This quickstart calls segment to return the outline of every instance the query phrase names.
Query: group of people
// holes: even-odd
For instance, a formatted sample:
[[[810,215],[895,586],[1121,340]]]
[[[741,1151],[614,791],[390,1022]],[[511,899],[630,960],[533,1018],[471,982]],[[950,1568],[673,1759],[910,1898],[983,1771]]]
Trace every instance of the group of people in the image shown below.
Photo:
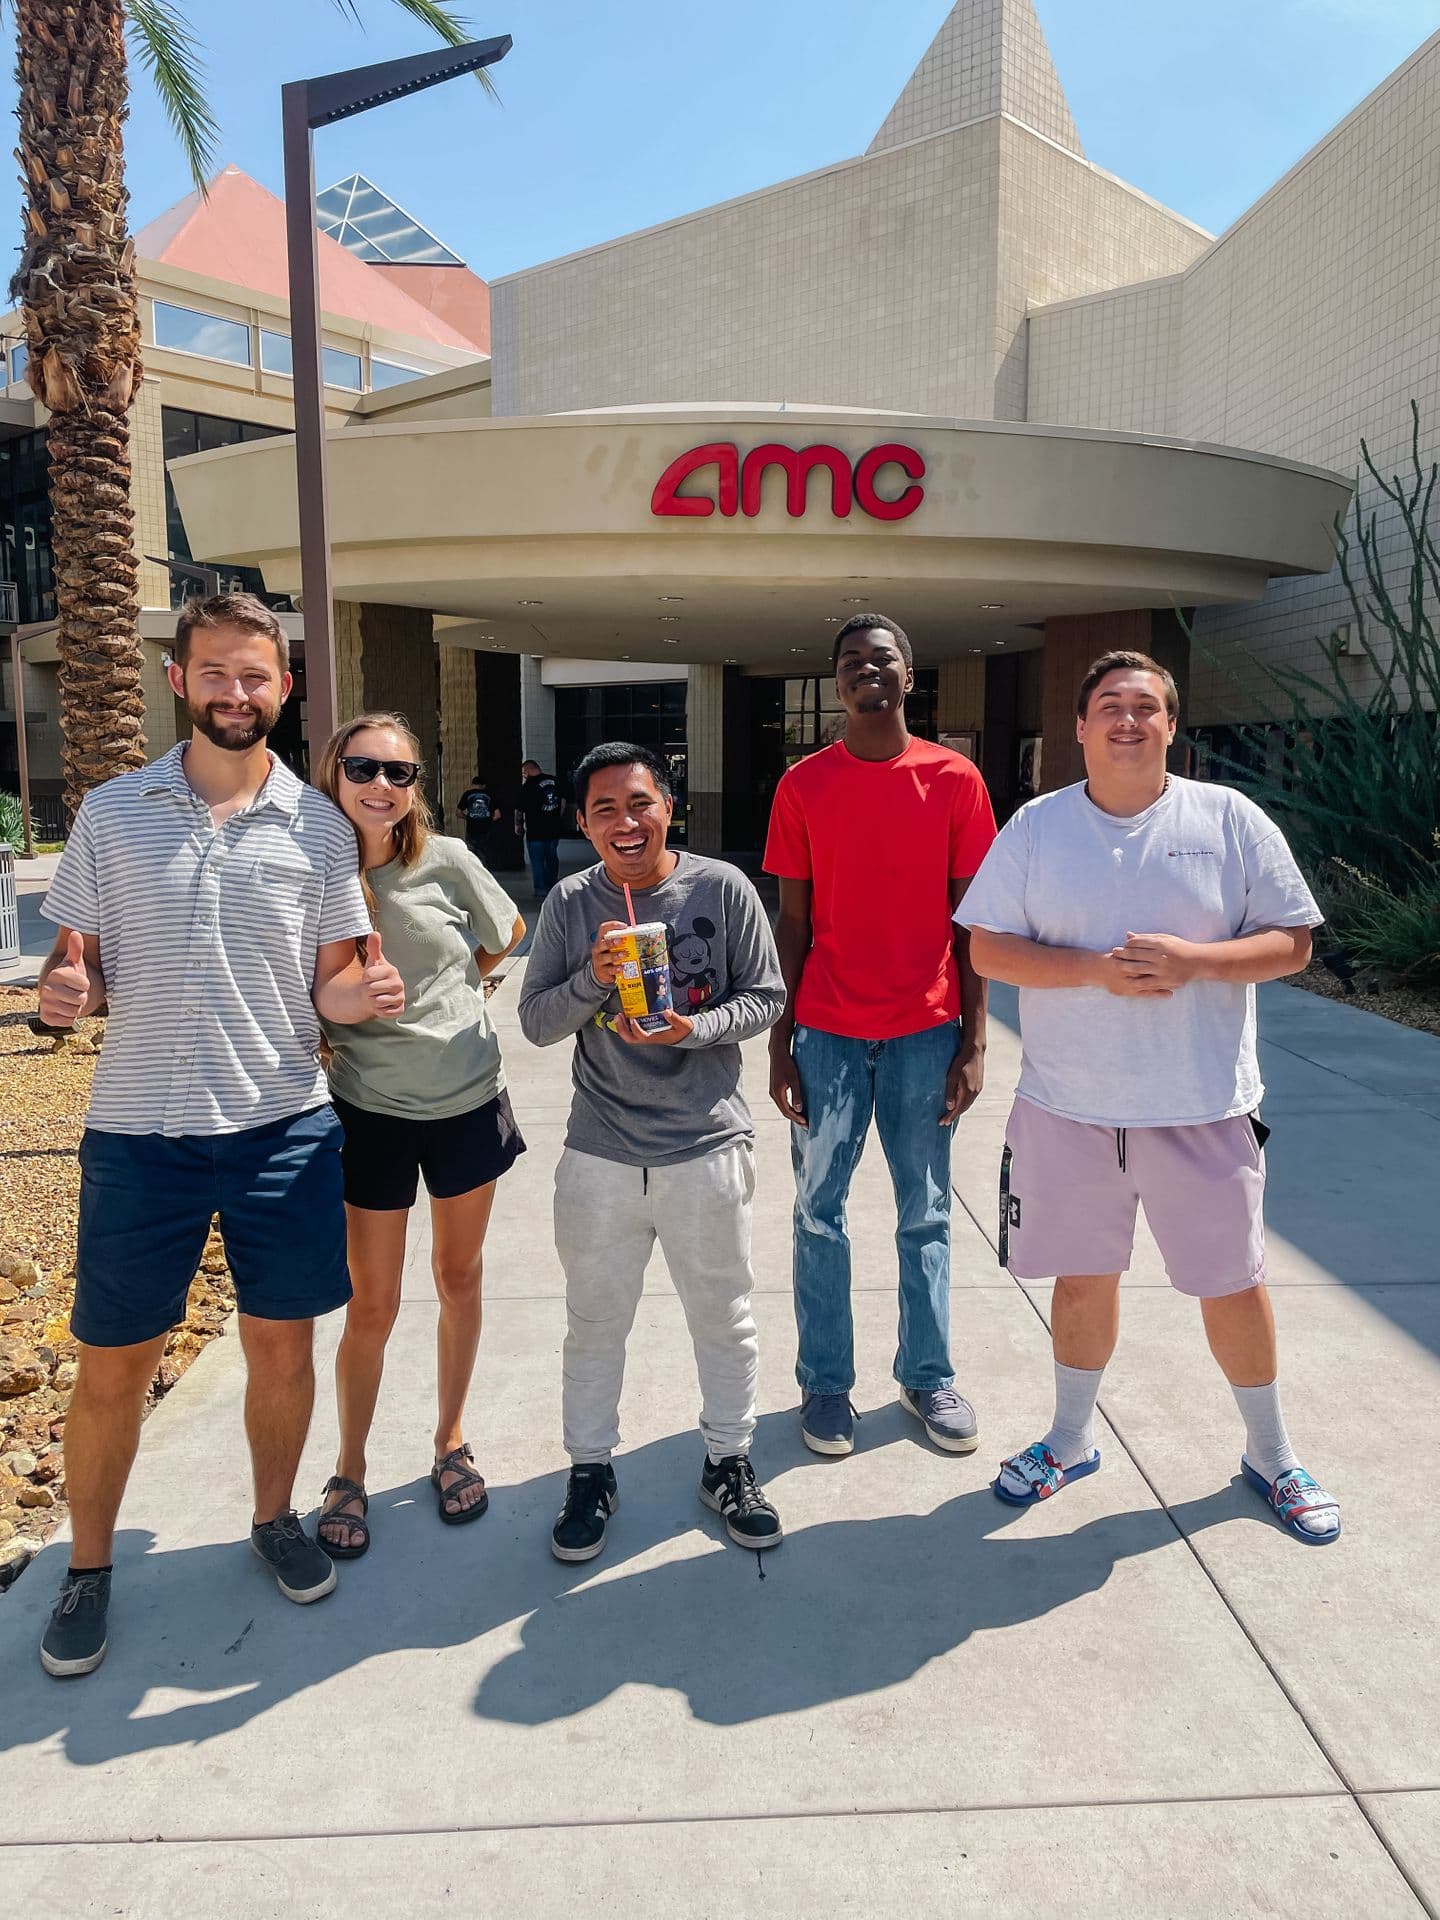
[[[977,1413],[957,1387],[950,1343],[950,1157],[955,1124],[984,1089],[987,979],[1020,987],[1023,1062],[999,1176],[999,1258],[1019,1280],[1055,1279],[1055,1419],[1045,1435],[1003,1461],[993,1490],[1019,1505],[1046,1499],[1099,1466],[1094,1411],[1118,1327],[1118,1290],[1142,1204],[1176,1289],[1194,1295],[1245,1424],[1242,1470],[1298,1539],[1323,1544],[1340,1534],[1339,1507],[1299,1464],[1281,1417],[1263,1251],[1264,1146],[1253,985],[1303,967],[1319,913],[1275,824],[1236,791],[1167,773],[1179,705],[1172,677],[1141,653],[1103,656],[1080,687],[1077,722],[1087,779],[1027,804],[999,833],[976,766],[907,732],[912,648],[893,620],[865,613],[840,628],[833,655],[845,735],[784,774],[773,807],[764,864],[780,885],[777,931],[739,868],[668,846],[672,799],[663,763],[630,742],[597,746],[573,774],[574,814],[598,861],[557,884],[548,864],[517,1013],[532,1044],[573,1043],[573,1103],[554,1186],[555,1243],[567,1284],[562,1403],[569,1476],[550,1546],[567,1563],[598,1556],[618,1502],[619,1407],[628,1338],[657,1240],[681,1300],[697,1360],[703,1449],[697,1495],[743,1547],[774,1548],[784,1529],[751,1464],[759,1344],[750,1300],[754,1130],[741,1085],[741,1043],[769,1031],[770,1095],[791,1126],[800,1437],[817,1454],[853,1451],[855,1366],[846,1199],[873,1118],[894,1184],[899,1275],[898,1398],[938,1449],[964,1455],[978,1446]],[[110,1018],[84,1137],[73,1329],[81,1356],[64,1439],[73,1549],[40,1656],[57,1677],[90,1673],[106,1654],[113,1533],[151,1380],[217,1214],[236,1287],[254,1487],[251,1543],[287,1599],[306,1605],[335,1589],[335,1563],[370,1549],[366,1454],[421,1176],[430,1198],[439,1327],[431,1483],[442,1523],[473,1524],[489,1501],[463,1422],[480,1337],[484,1240],[499,1181],[523,1151],[483,981],[527,931],[519,910],[469,845],[434,830],[416,737],[397,713],[359,714],[325,743],[305,786],[265,746],[291,688],[284,628],[249,595],[223,595],[183,609],[168,674],[194,728],[189,742],[86,796],[43,908],[58,930],[41,976],[40,1015],[55,1028],[105,1008]],[[345,1305],[336,1369],[340,1448],[311,1534],[292,1503],[314,1398],[313,1320]],[[666,926],[674,989],[662,1022],[629,1018],[618,994],[624,926],[637,920]]]
[[[542,902],[558,879],[559,842],[565,833],[566,809],[559,783],[533,759],[522,761],[519,802],[513,811],[513,838],[525,844],[536,898]],[[461,821],[466,847],[488,865],[492,865],[497,836],[502,830],[503,808],[483,774],[478,771],[474,780],[460,796],[455,809]]]

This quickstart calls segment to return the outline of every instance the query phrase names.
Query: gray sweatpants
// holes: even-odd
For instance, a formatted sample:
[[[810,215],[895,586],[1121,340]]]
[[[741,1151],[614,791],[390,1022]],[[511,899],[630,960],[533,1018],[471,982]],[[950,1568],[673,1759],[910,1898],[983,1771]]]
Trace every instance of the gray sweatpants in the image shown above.
[[[627,1342],[642,1292],[645,1271],[658,1238],[686,1316],[697,1362],[701,1397],[700,1427],[712,1460],[747,1452],[755,1422],[758,1340],[750,1299],[753,1282],[750,1258],[754,1160],[751,1144],[743,1141],[679,1165],[644,1171],[566,1148],[557,1167],[554,1208],[556,1246],[566,1277],[568,1329],[563,1356],[563,1441],[573,1463],[608,1461],[619,1442],[619,1407]]]

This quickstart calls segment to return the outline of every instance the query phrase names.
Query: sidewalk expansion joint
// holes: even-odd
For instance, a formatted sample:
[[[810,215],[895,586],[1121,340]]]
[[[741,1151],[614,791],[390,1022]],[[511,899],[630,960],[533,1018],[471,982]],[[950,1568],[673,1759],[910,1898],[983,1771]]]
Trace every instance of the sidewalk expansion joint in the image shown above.
[[[1327,1765],[1413,1895],[1428,1920],[1440,1920],[1440,1911],[1421,1889],[1363,1802],[1361,1789],[1356,1786],[1287,1681],[1282,1676],[1193,1539],[1183,1529],[1169,1505],[1102,1400],[1097,1400],[1097,1408],[1119,1445],[1196,1564]],[[1041,1307],[1020,1281],[1012,1282],[1049,1335],[1050,1323]],[[986,1231],[963,1198],[958,1195],[961,1206],[983,1235]]]
[[[860,1807],[850,1804],[816,1807],[521,1820],[397,1825],[299,1831],[249,1830],[222,1833],[172,1832],[106,1838],[71,1835],[0,1837],[0,1859],[7,1849],[83,1848],[312,1842],[637,1829],[661,1829],[683,1826],[731,1826],[792,1821],[919,1819],[1053,1812],[1313,1803],[1353,1801],[1354,1795],[1337,1788],[1315,1788],[1267,1792],[1116,1796],[983,1801],[951,1804]]]

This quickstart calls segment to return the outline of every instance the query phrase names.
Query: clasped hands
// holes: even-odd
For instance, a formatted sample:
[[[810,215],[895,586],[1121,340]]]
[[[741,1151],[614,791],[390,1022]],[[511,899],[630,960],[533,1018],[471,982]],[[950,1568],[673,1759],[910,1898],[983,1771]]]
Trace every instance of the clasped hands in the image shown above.
[[[1095,957],[1095,983],[1118,997],[1171,997],[1176,990],[1200,976],[1203,945],[1165,934],[1128,932],[1125,943]]]

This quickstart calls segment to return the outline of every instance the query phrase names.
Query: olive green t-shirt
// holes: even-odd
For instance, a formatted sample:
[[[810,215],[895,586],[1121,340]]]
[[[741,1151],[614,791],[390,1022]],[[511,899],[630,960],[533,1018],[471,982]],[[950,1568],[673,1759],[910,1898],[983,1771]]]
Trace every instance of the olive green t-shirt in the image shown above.
[[[416,862],[406,868],[398,859],[367,871],[377,902],[376,921],[385,957],[398,969],[405,985],[406,1009],[396,1020],[375,1018],[354,1025],[323,1023],[333,1052],[330,1073],[331,1093],[364,1110],[408,1118],[439,1119],[473,1110],[494,1098],[504,1085],[500,1049],[472,958],[474,948],[501,953],[510,942],[519,909],[481,862],[459,839],[431,834]]]

